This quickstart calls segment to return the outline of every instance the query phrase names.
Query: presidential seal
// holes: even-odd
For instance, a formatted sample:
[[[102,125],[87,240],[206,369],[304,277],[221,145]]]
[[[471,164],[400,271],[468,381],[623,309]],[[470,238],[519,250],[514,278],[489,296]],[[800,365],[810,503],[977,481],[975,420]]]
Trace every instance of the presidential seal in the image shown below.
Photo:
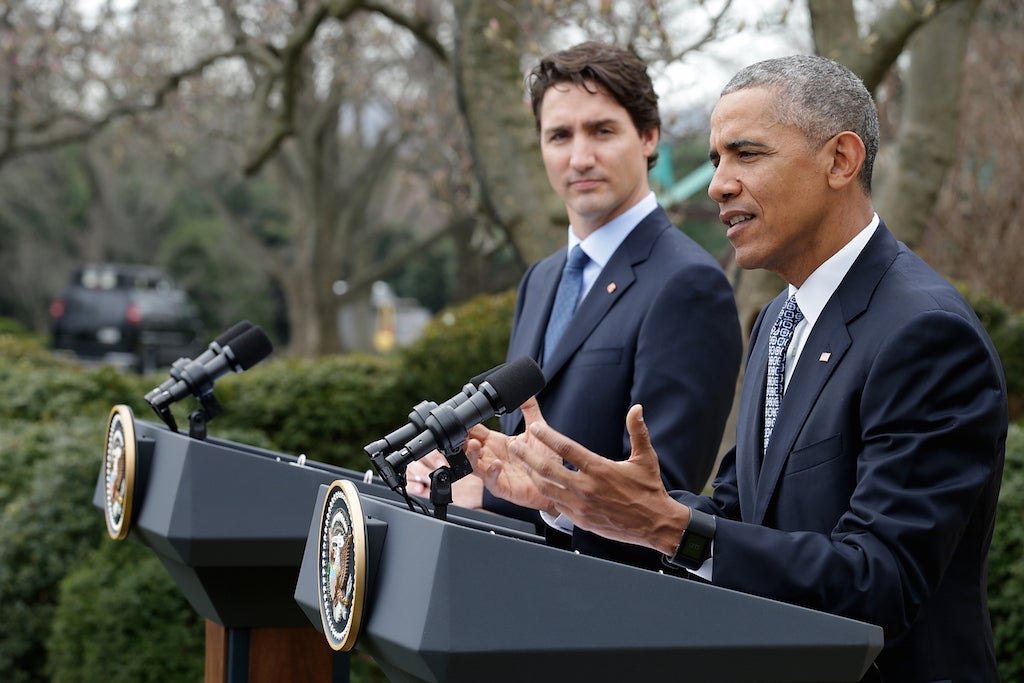
[[[337,479],[328,488],[321,517],[319,537],[319,607],[325,635],[330,646],[337,651],[348,651],[353,647],[357,638],[365,602],[367,563],[367,552],[365,524],[357,489],[351,481]]]
[[[128,405],[115,405],[111,411],[107,423],[103,466],[105,515],[107,530],[110,537],[115,540],[124,540],[130,531],[133,497],[137,467],[137,448],[133,413]]]

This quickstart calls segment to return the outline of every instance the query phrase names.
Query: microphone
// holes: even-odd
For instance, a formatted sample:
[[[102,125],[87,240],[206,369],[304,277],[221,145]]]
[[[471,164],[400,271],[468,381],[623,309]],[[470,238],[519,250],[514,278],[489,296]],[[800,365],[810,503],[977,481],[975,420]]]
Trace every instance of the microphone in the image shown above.
[[[425,421],[425,428],[416,436],[408,441],[403,448],[384,457],[381,462],[382,478],[393,487],[401,485],[403,477],[399,476],[410,462],[421,458],[435,449],[447,454],[458,452],[466,441],[468,429],[496,415],[515,409],[545,386],[545,378],[537,363],[531,358],[525,356],[494,369],[468,398],[455,406],[443,404],[431,411]]]
[[[425,400],[416,405],[408,416],[408,423],[384,437],[367,445],[364,449],[370,456],[382,453],[389,454],[399,449],[406,443],[413,439],[426,428],[426,422],[431,412],[438,408],[438,404]],[[503,363],[475,376],[464,385],[461,391],[446,401],[443,405],[455,408],[469,400],[478,389],[482,382],[498,369],[503,368]]]
[[[233,339],[254,326],[249,320],[242,320],[217,336],[199,356],[193,361],[205,365],[223,351],[223,347],[229,344]],[[182,379],[181,372],[193,360],[186,357],[175,360],[170,369],[170,378],[146,394],[144,398],[148,403],[161,393],[170,390],[175,383]]]
[[[260,326],[251,326],[234,337],[206,362],[200,362],[198,358],[185,364],[178,372],[179,378],[166,389],[158,389],[146,395],[146,401],[159,413],[172,403],[190,394],[198,397],[211,390],[214,381],[228,372],[243,372],[268,356],[273,350],[272,343]],[[205,351],[200,358],[206,355]]]

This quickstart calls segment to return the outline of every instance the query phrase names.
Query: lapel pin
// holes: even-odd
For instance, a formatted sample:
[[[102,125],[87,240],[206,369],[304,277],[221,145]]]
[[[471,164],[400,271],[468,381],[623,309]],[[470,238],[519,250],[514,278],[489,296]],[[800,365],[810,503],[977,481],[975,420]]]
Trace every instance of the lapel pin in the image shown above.
[[[819,362],[825,363],[829,361],[831,356],[831,352],[823,352],[819,357]]]
[[[613,282],[612,282],[607,285],[606,289],[609,294],[611,294],[615,291],[617,287],[615,283]]]

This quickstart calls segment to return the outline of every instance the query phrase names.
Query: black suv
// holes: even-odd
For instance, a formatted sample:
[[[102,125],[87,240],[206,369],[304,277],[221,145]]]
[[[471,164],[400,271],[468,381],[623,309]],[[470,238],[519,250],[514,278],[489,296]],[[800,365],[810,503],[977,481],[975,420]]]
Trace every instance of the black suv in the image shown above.
[[[176,286],[163,270],[152,266],[103,263],[82,265],[75,270],[68,285],[49,309],[53,323],[53,345],[56,350],[68,350],[83,359],[95,360],[146,372],[165,366],[184,356],[192,357],[198,349],[201,328],[195,307],[185,292]]]

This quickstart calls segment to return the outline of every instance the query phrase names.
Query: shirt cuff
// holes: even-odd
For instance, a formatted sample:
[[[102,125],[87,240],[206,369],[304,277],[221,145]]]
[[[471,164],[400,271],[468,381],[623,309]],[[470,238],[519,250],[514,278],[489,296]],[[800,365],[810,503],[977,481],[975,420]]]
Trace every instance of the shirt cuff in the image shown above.
[[[540,511],[540,515],[543,521],[549,526],[564,533],[572,534],[575,525],[564,515],[560,514],[556,516],[544,511]]]

